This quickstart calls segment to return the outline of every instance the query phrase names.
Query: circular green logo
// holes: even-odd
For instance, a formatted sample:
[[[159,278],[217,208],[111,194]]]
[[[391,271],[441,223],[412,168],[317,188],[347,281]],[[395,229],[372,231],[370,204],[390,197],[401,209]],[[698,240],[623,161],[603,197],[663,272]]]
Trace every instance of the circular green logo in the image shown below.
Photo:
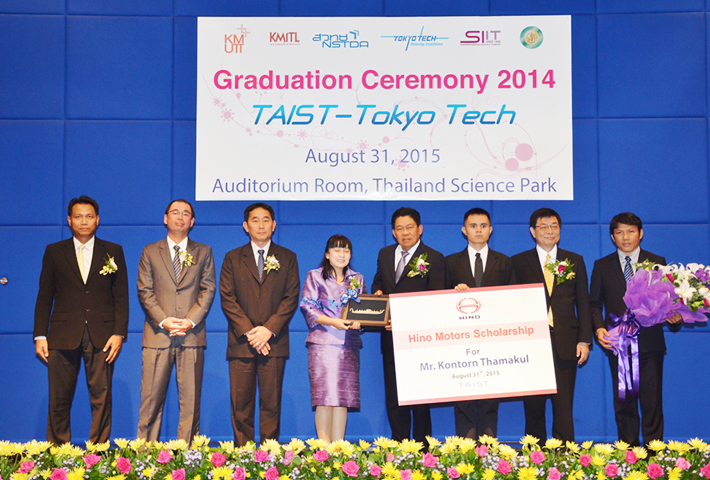
[[[538,28],[534,26],[531,26],[526,28],[522,31],[520,36],[520,40],[523,46],[530,49],[534,49],[541,45],[543,41],[543,35],[542,31]]]

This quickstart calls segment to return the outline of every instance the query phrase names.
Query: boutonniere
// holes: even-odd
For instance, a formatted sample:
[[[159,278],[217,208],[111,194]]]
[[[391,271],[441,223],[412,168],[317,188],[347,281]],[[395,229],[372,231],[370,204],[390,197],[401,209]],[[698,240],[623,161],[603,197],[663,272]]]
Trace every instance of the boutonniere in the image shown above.
[[[358,297],[358,293],[362,286],[358,279],[356,275],[352,275],[346,278],[346,280],[349,280],[348,287],[347,291],[341,297],[341,303],[344,305],[351,299],[357,303],[360,303],[361,301]]]
[[[188,252],[185,250],[180,250],[178,253],[180,262],[183,267],[188,267],[192,265],[195,265],[192,254]]]
[[[419,276],[424,277],[428,273],[430,264],[426,261],[428,257],[428,252],[426,252],[413,259],[409,264],[410,270],[406,276],[411,277]]]
[[[118,268],[115,262],[114,257],[112,257],[107,253],[104,265],[99,273],[102,275],[108,275],[117,272]]]
[[[549,271],[555,276],[557,285],[561,284],[566,281],[575,278],[575,272],[572,270],[574,266],[569,260],[570,259],[566,259],[562,261],[556,260],[552,261],[544,267]]]
[[[647,259],[642,262],[636,263],[635,264],[635,271],[637,271],[641,269],[649,271],[656,270],[656,266],[657,264],[648,259]]]
[[[264,270],[267,274],[271,271],[273,270],[278,271],[280,268],[280,264],[279,262],[274,255],[269,255],[271,256],[267,256],[265,261]]]

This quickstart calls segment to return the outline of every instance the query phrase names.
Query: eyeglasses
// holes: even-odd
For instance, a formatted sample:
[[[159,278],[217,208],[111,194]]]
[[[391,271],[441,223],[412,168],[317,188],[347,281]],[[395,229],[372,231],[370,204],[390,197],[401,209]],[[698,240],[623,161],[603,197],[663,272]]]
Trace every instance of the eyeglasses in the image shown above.
[[[409,225],[405,226],[399,226],[394,229],[398,233],[402,233],[406,231],[408,233],[414,232],[417,228],[417,226],[415,225]]]
[[[188,219],[192,217],[192,213],[189,211],[181,211],[176,209],[168,212],[172,217],[181,217],[186,218]]]
[[[548,224],[543,224],[541,225],[535,225],[537,226],[535,228],[539,229],[542,233],[555,232],[559,231],[561,227],[557,224],[547,225]]]

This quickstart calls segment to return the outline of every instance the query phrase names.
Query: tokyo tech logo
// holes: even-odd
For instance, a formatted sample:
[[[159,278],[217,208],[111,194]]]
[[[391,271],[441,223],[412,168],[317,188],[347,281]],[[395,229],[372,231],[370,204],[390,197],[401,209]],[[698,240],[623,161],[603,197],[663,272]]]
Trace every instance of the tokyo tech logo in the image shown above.
[[[521,32],[520,37],[521,44],[525,47],[530,49],[534,49],[540,46],[543,41],[543,34],[541,30],[537,27],[533,26],[529,26]]]

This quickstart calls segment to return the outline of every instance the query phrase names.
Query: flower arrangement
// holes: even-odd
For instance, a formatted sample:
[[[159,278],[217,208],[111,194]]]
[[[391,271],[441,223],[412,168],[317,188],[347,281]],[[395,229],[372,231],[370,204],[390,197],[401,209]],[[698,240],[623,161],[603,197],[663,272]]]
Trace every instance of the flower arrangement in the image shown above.
[[[423,252],[420,256],[413,258],[409,265],[410,270],[407,275],[410,278],[418,276],[424,277],[428,273],[430,264],[427,262],[428,256],[428,252]]]
[[[357,303],[362,303],[358,295],[361,292],[362,286],[357,276],[355,275],[350,275],[346,277],[346,281],[348,285],[347,291],[341,295],[340,301],[344,305],[351,299]]]
[[[337,480],[532,480],[593,479],[626,480],[667,479],[672,480],[710,478],[710,446],[701,440],[693,439],[686,442],[651,442],[649,448],[656,454],[652,457],[644,447],[632,447],[621,441],[612,444],[572,443],[549,438],[542,446],[535,437],[527,436],[520,440],[522,447],[519,451],[484,434],[478,441],[449,436],[444,443],[429,437],[429,452],[424,452],[423,444],[408,440],[398,442],[380,437],[371,444],[362,440],[356,445],[343,440],[330,443],[315,439],[305,441],[294,439],[286,445],[269,439],[257,449],[253,442],[237,449],[232,442],[220,442],[220,447],[211,447],[209,437],[196,436],[191,445],[180,439],[164,443],[119,439],[114,440],[115,448],[110,449],[110,442],[99,444],[86,443],[86,449],[68,444],[58,447],[46,442],[11,443],[0,441],[0,477],[9,480],[47,479],[52,480],[301,480],[332,479]]]
[[[117,272],[118,267],[115,261],[114,257],[112,257],[107,253],[103,268],[98,272],[102,275],[108,275]]]
[[[575,277],[575,272],[572,270],[574,266],[568,259],[562,261],[558,260],[553,260],[546,264],[545,267],[548,271],[552,273],[556,279],[556,284],[559,285]]]
[[[271,255],[267,256],[265,261],[264,270],[267,274],[273,270],[274,271],[278,271],[280,268],[280,264],[279,262],[274,255]]]
[[[186,250],[182,250],[178,252],[179,260],[180,261],[182,266],[184,267],[188,267],[195,264],[192,254],[186,251]]]

